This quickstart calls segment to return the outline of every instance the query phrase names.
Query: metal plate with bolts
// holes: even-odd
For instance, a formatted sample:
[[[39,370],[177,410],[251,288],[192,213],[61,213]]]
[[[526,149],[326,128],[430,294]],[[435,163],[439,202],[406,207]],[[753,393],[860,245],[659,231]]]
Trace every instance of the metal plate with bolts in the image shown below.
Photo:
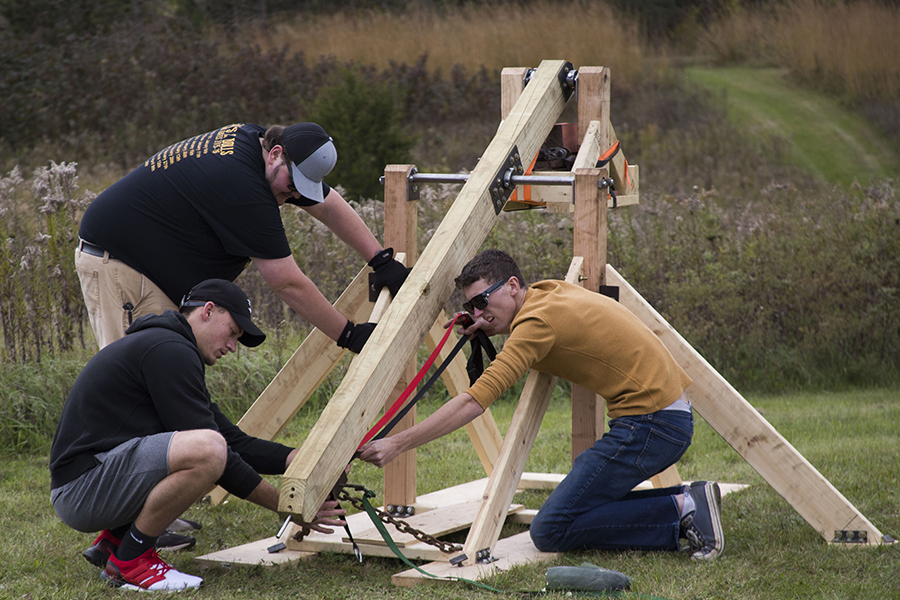
[[[520,154],[516,145],[514,145],[509,155],[495,175],[492,180],[489,190],[496,214],[500,213],[516,187],[511,178],[515,175],[524,175],[524,170]]]

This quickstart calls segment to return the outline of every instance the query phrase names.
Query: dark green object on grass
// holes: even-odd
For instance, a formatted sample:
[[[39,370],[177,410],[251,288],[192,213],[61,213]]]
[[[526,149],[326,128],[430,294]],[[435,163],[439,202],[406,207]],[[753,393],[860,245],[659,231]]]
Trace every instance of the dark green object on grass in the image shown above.
[[[607,592],[630,589],[631,581],[629,577],[617,571],[607,569],[588,563],[582,563],[579,567],[569,566],[549,567],[546,576],[546,590],[563,590],[601,592]]]

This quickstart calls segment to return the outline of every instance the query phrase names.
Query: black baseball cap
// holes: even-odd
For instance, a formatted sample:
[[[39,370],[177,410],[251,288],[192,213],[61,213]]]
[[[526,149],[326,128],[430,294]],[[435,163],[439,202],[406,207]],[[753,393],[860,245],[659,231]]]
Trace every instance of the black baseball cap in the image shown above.
[[[283,135],[283,141],[284,147],[291,159],[292,174],[293,184],[301,195],[317,202],[322,202],[324,198],[322,181],[333,169],[337,160],[337,153],[332,139],[320,125],[313,123],[299,123],[284,128]]]
[[[227,309],[238,325],[245,331],[237,341],[248,347],[255,347],[261,345],[267,336],[251,321],[251,302],[241,288],[232,282],[222,279],[208,279],[194,286],[187,296],[182,299],[181,306],[202,306],[207,302],[212,302],[217,306]]]

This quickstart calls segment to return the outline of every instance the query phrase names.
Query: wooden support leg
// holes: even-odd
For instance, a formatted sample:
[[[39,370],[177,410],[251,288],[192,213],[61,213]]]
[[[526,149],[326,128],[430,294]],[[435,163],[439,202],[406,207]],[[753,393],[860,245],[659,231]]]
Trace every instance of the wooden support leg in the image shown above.
[[[528,377],[493,472],[489,478],[483,500],[465,543],[463,552],[468,558],[463,562],[470,565],[486,554],[489,559],[493,547],[499,538],[500,532],[539,429],[556,383],[556,377],[533,370]]]
[[[574,255],[583,257],[584,263],[581,281],[586,289],[598,293],[600,286],[604,281],[603,272],[606,262],[607,222],[607,192],[597,187],[601,177],[605,178],[607,171],[601,169],[580,167],[578,159],[587,155],[580,152],[576,159],[574,195],[575,202],[574,243]],[[594,445],[597,439],[602,435],[605,409],[605,400],[594,392],[577,384],[573,384],[572,395],[572,461],[583,452]],[[587,136],[583,146],[589,147],[595,138]]]
[[[879,545],[885,543],[882,533],[871,523],[783,437],[698,353],[611,267],[607,266],[609,282],[620,287],[620,301],[658,335],[676,360],[694,381],[686,392],[697,412],[828,542],[833,542],[837,532],[848,531],[864,532],[868,545]]]
[[[396,253],[406,253],[406,266],[413,267],[417,258],[417,244],[418,206],[416,202],[410,201],[408,191],[408,179],[413,169],[413,165],[388,165],[385,170],[385,223],[384,246],[393,248]],[[402,454],[384,468],[384,501],[386,506],[411,506],[415,503],[417,494],[416,453],[414,449]],[[389,409],[395,398],[399,397],[415,376],[416,370],[416,358],[414,353],[396,385],[394,391],[386,401],[385,410]],[[417,409],[413,407],[397,425],[390,435],[394,435],[416,424]]]

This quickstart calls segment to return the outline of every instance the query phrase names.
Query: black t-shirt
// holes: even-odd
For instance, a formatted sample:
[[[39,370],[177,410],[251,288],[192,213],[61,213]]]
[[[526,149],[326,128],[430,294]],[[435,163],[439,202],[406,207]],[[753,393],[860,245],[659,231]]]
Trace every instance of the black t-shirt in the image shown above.
[[[175,144],[161,151],[99,195],[87,209],[80,226],[79,237],[107,250],[111,255],[152,279],[176,305],[194,285],[208,278],[236,279],[252,257],[268,259],[283,258],[291,254],[277,202],[265,177],[265,165],[259,139],[266,129],[254,124],[233,124]],[[310,199],[291,202],[302,206],[314,204]]]

